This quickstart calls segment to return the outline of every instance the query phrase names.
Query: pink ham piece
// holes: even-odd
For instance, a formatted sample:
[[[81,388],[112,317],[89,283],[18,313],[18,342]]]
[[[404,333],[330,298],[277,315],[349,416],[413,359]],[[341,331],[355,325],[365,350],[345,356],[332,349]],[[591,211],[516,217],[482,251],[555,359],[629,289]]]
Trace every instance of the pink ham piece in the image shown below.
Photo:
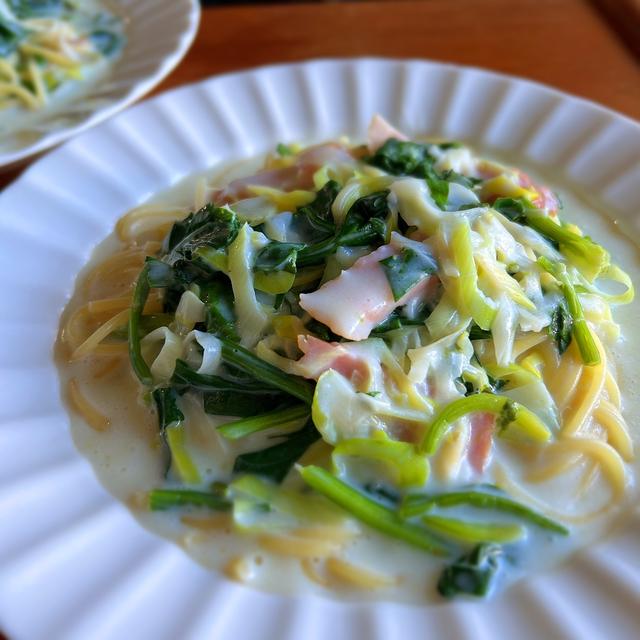
[[[417,297],[422,297],[438,282],[435,277],[425,278],[412,288],[400,300],[395,301],[384,271],[379,261],[400,253],[393,245],[384,245],[372,253],[357,260],[352,267],[342,272],[340,276],[326,283],[315,292],[300,295],[300,306],[314,318],[330,327],[333,332],[345,338],[358,341],[368,337],[372,329],[388,317],[394,309],[404,305]]]
[[[479,412],[471,415],[471,431],[468,449],[468,459],[471,466],[477,473],[482,473],[486,467],[491,452],[496,419],[494,414],[486,412]]]
[[[560,206],[557,196],[548,188],[545,186],[540,186],[533,182],[527,174],[521,171],[518,171],[519,181],[520,186],[527,189],[532,189],[536,191],[538,195],[533,201],[533,204],[537,207],[546,211],[551,214],[556,214]]]
[[[368,129],[368,133],[367,137],[369,152],[374,153],[388,140],[392,138],[403,141],[407,141],[408,137],[393,127],[380,115],[376,113],[373,117]]]
[[[367,363],[360,354],[353,353],[348,344],[330,343],[309,335],[300,335],[298,339],[298,347],[305,355],[297,361],[296,370],[305,377],[316,380],[325,372],[331,369],[336,371],[352,382],[357,389],[367,389],[372,378],[372,374]]]
[[[216,205],[234,202],[240,199],[251,197],[250,186],[264,186],[289,191],[300,189],[310,189],[314,187],[313,176],[315,172],[325,164],[330,164],[335,166],[352,165],[356,162],[345,147],[337,143],[328,143],[310,147],[299,154],[294,165],[289,167],[261,171],[254,175],[234,180],[223,189],[216,191],[213,196],[213,200]]]

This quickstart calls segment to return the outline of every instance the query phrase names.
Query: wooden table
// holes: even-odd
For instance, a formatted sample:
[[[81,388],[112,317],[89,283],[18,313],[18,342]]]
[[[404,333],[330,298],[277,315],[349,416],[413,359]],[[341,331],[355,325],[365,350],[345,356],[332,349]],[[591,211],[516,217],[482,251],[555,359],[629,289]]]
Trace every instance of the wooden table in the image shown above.
[[[426,58],[479,66],[530,78],[598,102],[640,120],[640,66],[620,37],[588,0],[400,0],[381,2],[348,2],[224,7],[204,9],[199,34],[192,49],[172,75],[154,93],[215,74],[269,63],[301,60],[324,56],[354,56],[367,55]],[[20,171],[0,176],[0,187],[9,183]]]

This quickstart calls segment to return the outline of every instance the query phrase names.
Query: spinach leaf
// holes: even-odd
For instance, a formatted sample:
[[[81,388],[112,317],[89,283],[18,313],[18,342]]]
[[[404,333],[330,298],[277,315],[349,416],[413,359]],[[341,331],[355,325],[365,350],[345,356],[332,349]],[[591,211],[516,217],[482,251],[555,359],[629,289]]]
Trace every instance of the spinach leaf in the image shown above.
[[[143,311],[151,288],[170,287],[177,285],[174,271],[170,266],[159,260],[148,257],[136,283],[132,299],[128,328],[129,355],[133,370],[141,382],[150,387],[153,383],[150,370],[142,356],[141,349],[141,335],[140,326]]]
[[[359,198],[351,207],[348,212],[337,239],[338,246],[362,246],[375,243],[384,243],[387,236],[387,225],[386,220],[390,213],[387,199],[389,194],[388,189]]]
[[[293,152],[290,147],[283,143],[278,143],[276,147],[276,152],[282,157],[289,156],[293,154]]]
[[[427,145],[406,141],[400,141],[396,139],[388,139],[373,155],[366,159],[367,162],[393,175],[408,175],[425,178],[431,173],[435,158],[429,153]]]
[[[497,210],[510,220],[520,224],[526,224],[527,222],[526,210],[529,208],[528,203],[521,198],[499,198],[492,205],[493,209]]]
[[[490,339],[492,338],[492,334],[490,330],[485,330],[480,327],[474,322],[469,329],[469,340],[479,340]]]
[[[430,193],[436,205],[443,210],[446,208],[449,194],[449,182],[437,176],[435,172],[431,171],[425,178],[429,187]]]
[[[8,4],[10,8],[17,17],[21,19],[59,16],[62,12],[63,6],[63,0],[8,0]]]
[[[152,394],[158,413],[160,432],[164,433],[167,428],[181,423],[184,419],[184,415],[178,407],[178,395],[175,389],[168,387],[164,387],[155,389]]]
[[[321,435],[310,420],[302,429],[287,436],[284,441],[262,450],[250,453],[242,454],[237,457],[234,464],[233,471],[237,473],[254,473],[269,478],[277,482],[281,482],[294,464],[302,455]]]
[[[16,50],[21,39],[25,36],[26,32],[19,24],[4,19],[0,17],[0,57],[4,58],[8,56]]]
[[[203,393],[203,404],[205,413],[212,415],[234,416],[243,417],[255,416],[268,411],[287,406],[291,403],[291,397],[276,391],[268,392],[256,392],[237,389],[233,391],[212,391]]]
[[[296,274],[296,263],[298,252],[304,248],[304,244],[272,241],[257,254],[254,265],[254,270],[267,273],[272,272],[284,271]]]
[[[387,201],[389,191],[385,190],[368,195],[358,199],[351,207],[340,230],[332,236],[313,244],[308,245],[298,252],[297,263],[298,267],[320,264],[340,246],[363,246],[382,243],[386,240],[388,229],[386,220],[390,212]]]
[[[400,254],[391,256],[380,261],[392,291],[395,302],[399,300],[411,289],[422,280],[437,270],[437,265],[434,258],[426,253],[420,253],[410,248],[405,247],[401,250]]]
[[[212,204],[208,204],[196,212],[191,214],[185,219],[174,224],[165,242],[164,252],[170,254],[169,262],[173,263],[181,256],[191,261],[194,250],[200,247],[222,248],[231,244],[236,237],[240,228],[240,224],[234,212],[226,207],[216,207]]]
[[[438,591],[444,598],[451,598],[460,594],[464,594],[482,597],[487,595],[499,567],[499,561],[502,555],[502,548],[495,544],[482,544],[477,546],[470,552],[460,557],[444,569],[437,584]]]
[[[560,303],[551,314],[551,321],[548,327],[548,333],[554,340],[558,349],[558,353],[561,355],[566,351],[572,341],[573,319],[564,303]]]
[[[304,378],[286,373],[255,355],[250,351],[225,339],[221,339],[222,343],[222,359],[226,364],[236,368],[266,385],[273,387],[310,405],[313,399],[314,385]]]
[[[209,282],[201,286],[201,299],[205,305],[206,319],[206,328],[207,332],[238,342],[239,338],[236,332],[235,325],[234,299],[232,289],[227,278],[220,278]]]
[[[114,55],[119,50],[122,45],[122,38],[114,32],[102,29],[97,29],[89,34],[89,38],[94,48],[104,56],[108,57]]]
[[[260,384],[252,380],[229,379],[215,375],[199,373],[193,370],[185,361],[178,359],[171,380],[172,385],[182,389],[188,387],[205,392],[218,392],[231,393],[240,392],[245,395],[250,394],[258,395],[261,394],[273,394],[279,391],[268,384]]]
[[[296,219],[303,222],[307,229],[307,234],[302,234],[314,236],[316,241],[327,237],[334,234],[335,228],[331,207],[340,189],[340,184],[330,179],[317,193],[315,199],[310,203],[297,209],[295,215]]]
[[[179,489],[154,489],[149,494],[149,506],[152,511],[158,511],[187,506],[202,507],[215,510],[227,511],[232,508],[232,503],[227,500],[223,490],[207,492]]]
[[[451,169],[445,171],[442,175],[442,179],[450,183],[453,182],[461,185],[467,188],[471,189],[478,184],[482,183],[482,179],[466,176],[455,171]],[[468,207],[472,205],[464,205]],[[473,206],[476,207],[475,203]]]

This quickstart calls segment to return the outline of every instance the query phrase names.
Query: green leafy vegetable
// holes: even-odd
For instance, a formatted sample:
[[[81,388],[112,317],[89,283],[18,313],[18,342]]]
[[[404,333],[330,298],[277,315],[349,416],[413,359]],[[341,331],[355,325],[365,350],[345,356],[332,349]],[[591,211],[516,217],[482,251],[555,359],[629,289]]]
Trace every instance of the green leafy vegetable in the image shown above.
[[[107,57],[112,56],[119,51],[122,45],[122,38],[114,32],[102,29],[99,29],[92,32],[89,36],[91,42],[95,49],[103,55]]]
[[[19,43],[26,34],[26,31],[18,24],[14,22],[6,20],[0,17],[0,57],[6,57],[13,53],[17,48]]]
[[[63,0],[7,0],[7,3],[16,17],[23,19],[49,17],[55,17],[61,15],[63,8]]]
[[[521,525],[509,523],[471,522],[433,515],[420,518],[424,525],[435,533],[460,542],[464,544],[469,543],[488,542],[507,543],[519,540],[525,535],[525,530]]]
[[[428,454],[434,454],[451,424],[467,414],[480,411],[495,413],[498,418],[498,429],[503,431],[515,429],[516,433],[527,439],[539,442],[545,442],[552,436],[548,428],[536,415],[519,403],[511,401],[506,397],[487,393],[478,393],[454,401],[444,406],[436,416],[429,428],[422,442],[422,450]]]
[[[191,214],[185,219],[174,224],[165,242],[164,251],[169,254],[168,261],[171,265],[180,259],[192,260],[195,252],[199,247],[219,248],[226,247],[234,241],[240,229],[240,224],[234,212],[227,207],[216,207],[212,204],[208,204],[196,212]]]
[[[335,226],[331,209],[332,204],[340,190],[340,184],[330,179],[317,193],[315,199],[307,205],[297,208],[295,216],[296,220],[302,221],[307,228],[307,236],[314,236],[314,241],[318,241],[334,234],[335,232]]]
[[[563,253],[570,262],[591,282],[607,270],[610,265],[610,255],[604,248],[594,242],[587,236],[581,236],[571,231],[544,214],[525,198],[498,198],[492,206],[512,221],[529,226],[537,231],[546,238]]]
[[[163,439],[167,445],[169,450],[172,468],[182,481],[192,484],[200,483],[200,476],[197,469],[184,445],[184,429],[183,424],[184,416],[178,407],[178,395],[174,388],[167,387],[155,389],[152,394],[158,412],[160,432]]]
[[[205,305],[206,319],[206,330],[210,333],[237,342],[239,339],[236,332],[233,292],[228,278],[219,278],[202,285],[200,297]]]
[[[394,175],[409,175],[424,178],[431,174],[435,158],[429,153],[427,145],[406,141],[400,141],[396,139],[389,139],[371,156],[367,158],[367,162]]]
[[[191,506],[202,507],[214,510],[225,511],[230,510],[232,505],[224,496],[223,492],[206,492],[190,490],[174,489],[156,489],[149,492],[149,505],[151,510],[156,511],[160,511],[187,506]]]
[[[296,274],[296,261],[298,252],[306,246],[304,244],[296,243],[288,243],[272,241],[260,251],[256,257],[254,265],[254,270],[268,273],[270,272],[285,271]]]
[[[580,300],[576,291],[569,278],[566,267],[563,263],[553,263],[545,257],[538,257],[538,264],[545,270],[553,275],[559,281],[561,290],[565,298],[569,314],[572,319],[572,335],[576,340],[584,364],[588,366],[595,366],[601,362],[600,353],[586,321]]]
[[[308,405],[299,405],[291,407],[277,410],[241,420],[230,422],[218,427],[218,432],[226,438],[233,440],[242,438],[257,432],[277,427],[282,429],[293,426],[309,416],[310,413]]]
[[[375,243],[381,243],[386,241],[388,232],[386,220],[390,213],[388,202],[389,190],[384,190],[359,198],[349,210],[337,239],[338,246],[363,246]]]
[[[494,544],[482,544],[477,546],[470,552],[461,556],[450,565],[445,568],[440,577],[437,586],[438,591],[444,598],[451,598],[457,595],[463,594],[481,597],[487,595],[495,578],[503,552],[501,546]]]
[[[542,528],[563,535],[568,535],[569,531],[564,526],[525,506],[504,496],[478,491],[461,491],[435,495],[410,495],[404,498],[400,510],[402,516],[408,518],[421,515],[435,507],[448,508],[460,505],[467,505],[482,509],[492,509],[517,516]]]
[[[373,528],[391,537],[422,549],[435,555],[447,555],[448,549],[440,541],[423,528],[403,521],[394,511],[369,498],[320,467],[311,465],[299,468],[299,472],[306,483],[316,491],[344,509],[356,518]]]
[[[314,442],[321,436],[310,420],[302,429],[287,436],[284,441],[262,450],[250,453],[242,454],[237,457],[234,464],[233,471],[237,473],[252,473],[273,479],[276,483],[282,481],[293,465]]]
[[[167,387],[155,389],[152,394],[158,412],[159,424],[161,432],[164,432],[166,429],[179,424],[184,420],[184,416],[178,407],[178,394],[173,388]]]
[[[422,280],[437,271],[437,264],[432,256],[426,253],[419,253],[410,248],[405,247],[401,251],[399,255],[394,255],[380,261],[392,291],[395,301],[400,300],[405,294]]]
[[[222,358],[228,364],[239,369],[245,373],[250,375],[260,382],[265,383],[301,400],[310,406],[312,402],[314,386],[308,381],[300,377],[288,374],[260,358],[246,349],[225,339],[222,339]]]
[[[554,340],[557,346],[560,356],[566,351],[570,344],[572,339],[573,319],[567,309],[565,304],[559,304],[551,314],[551,321],[548,330],[549,334]]]
[[[293,152],[290,147],[283,143],[278,143],[276,147],[276,151],[279,155],[283,157],[292,155],[294,153]]]

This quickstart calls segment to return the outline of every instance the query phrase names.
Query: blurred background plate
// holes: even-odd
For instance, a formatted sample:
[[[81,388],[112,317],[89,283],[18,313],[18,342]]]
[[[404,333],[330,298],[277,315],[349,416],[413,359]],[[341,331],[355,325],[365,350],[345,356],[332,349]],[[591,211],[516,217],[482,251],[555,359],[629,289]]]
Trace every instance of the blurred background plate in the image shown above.
[[[99,486],[90,466],[73,448],[51,353],[60,313],[71,293],[76,275],[123,213],[184,177],[226,160],[266,151],[282,141],[317,141],[345,133],[362,139],[371,115],[377,111],[408,133],[432,135],[468,141],[484,154],[505,156],[572,189],[587,189],[632,238],[640,232],[640,124],[604,108],[531,82],[473,68],[416,60],[348,59],[275,66],[217,77],[167,93],[137,106],[82,135],[37,162],[0,196],[0,452],[0,624],[12,640],[69,638],[159,640],[189,639],[294,640],[401,640],[412,636],[469,640],[492,638],[637,638],[640,595],[640,511],[637,507],[611,536],[554,571],[532,576],[491,601],[445,603],[418,607],[385,602],[345,603],[317,597],[284,597],[261,593],[201,569],[176,547],[149,534]]]
[[[95,84],[90,83],[77,97],[48,109],[31,121],[28,127],[21,126],[0,139],[0,171],[27,159],[102,121],[128,106],[151,90],[169,74],[186,54],[196,35],[200,18],[200,0],[111,0],[107,5],[124,23],[125,45],[121,54],[114,62],[107,75]]]

